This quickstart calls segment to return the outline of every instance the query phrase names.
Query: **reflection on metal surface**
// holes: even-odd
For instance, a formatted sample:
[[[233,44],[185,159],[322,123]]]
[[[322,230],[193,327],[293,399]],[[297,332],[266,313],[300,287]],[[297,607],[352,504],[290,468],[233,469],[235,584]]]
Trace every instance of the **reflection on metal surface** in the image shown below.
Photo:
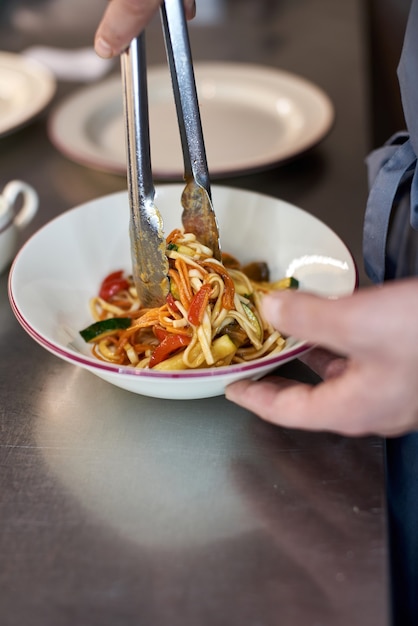
[[[347,439],[323,433],[304,433],[270,426],[222,398],[200,401],[166,401],[137,396],[109,386],[88,373],[62,365],[51,373],[38,400],[35,442],[48,467],[46,482],[57,480],[59,493],[67,494],[73,512],[81,509],[84,527],[93,529],[96,536],[111,538],[128,560],[150,577],[158,589],[152,599],[142,592],[141,602],[152,605],[157,596],[160,613],[173,593],[179,593],[179,613],[186,624],[207,624],[204,597],[229,597],[218,609],[232,617],[231,601],[235,623],[246,623],[249,610],[252,623],[262,619],[266,625],[277,624],[269,618],[279,613],[282,625],[307,624],[313,609],[316,623],[337,624],[386,623],[361,620],[376,603],[376,590],[384,587],[381,494],[377,487],[381,473],[381,449],[375,440]],[[252,597],[250,605],[243,599]]]
[[[175,549],[210,543],[252,531],[259,526],[235,482],[231,470],[235,457],[252,446],[246,431],[238,420],[232,423],[233,415],[226,416],[225,399],[215,399],[209,406],[197,401],[167,401],[120,393],[82,370],[64,368],[50,383],[42,397],[41,416],[37,424],[36,439],[51,470],[93,516],[125,538],[144,546],[155,546]],[[80,411],[80,406],[90,406],[90,410]],[[232,413],[242,412],[237,408]]]

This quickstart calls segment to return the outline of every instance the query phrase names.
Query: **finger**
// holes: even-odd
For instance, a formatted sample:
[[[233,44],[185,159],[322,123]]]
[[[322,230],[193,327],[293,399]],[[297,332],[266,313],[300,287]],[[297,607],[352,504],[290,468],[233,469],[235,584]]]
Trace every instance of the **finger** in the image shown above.
[[[418,281],[407,281],[400,281],[384,287],[373,287],[357,291],[354,295],[332,300],[301,292],[288,291],[276,292],[263,298],[263,312],[269,322],[285,334],[297,337],[344,355],[354,354],[358,355],[376,353],[384,347],[385,340],[397,334],[400,322],[410,325],[411,312],[416,311],[418,307]]]
[[[185,0],[184,4],[185,8],[185,13],[187,21],[188,20],[190,20],[194,18],[196,14],[196,4],[195,0]]]
[[[96,53],[103,58],[109,58],[121,54],[128,46],[132,39],[142,32],[161,4],[161,0],[111,0],[108,4],[105,12],[96,32],[94,45]],[[194,0],[184,0],[186,19],[192,19],[195,15],[196,9]]]
[[[275,377],[268,377],[260,381],[245,380],[234,383],[226,388],[226,398],[251,411],[267,421],[288,428],[333,432],[344,435],[359,436],[373,434],[394,435],[393,416],[388,412],[387,421],[379,408],[378,414],[372,408],[379,405],[374,398],[370,398],[361,377],[347,369],[345,374],[314,386]]]
[[[299,357],[299,360],[309,367],[314,372],[324,380],[341,375],[347,366],[347,361],[345,358],[337,356],[336,354],[327,350],[320,348],[314,348],[305,354]]]
[[[273,326],[286,335],[290,335],[339,353],[346,354],[352,343],[352,336],[355,332],[355,324],[349,314],[349,305],[344,301],[344,315],[340,310],[342,301],[330,300],[311,294],[300,292],[295,292],[290,291],[277,292],[264,297],[262,304],[264,316]]]
[[[111,0],[108,4],[102,20],[96,32],[95,39],[95,49],[98,55],[107,58],[118,55],[127,48],[131,40],[141,32],[158,8],[160,4],[160,0]]]

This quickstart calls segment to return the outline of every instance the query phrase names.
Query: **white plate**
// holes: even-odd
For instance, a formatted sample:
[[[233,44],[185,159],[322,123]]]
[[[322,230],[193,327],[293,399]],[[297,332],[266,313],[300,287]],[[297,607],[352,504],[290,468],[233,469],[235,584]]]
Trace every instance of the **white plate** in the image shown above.
[[[195,74],[210,173],[212,178],[255,171],[289,160],[317,144],[330,130],[334,117],[334,109],[327,95],[315,85],[296,75],[261,66],[226,63],[195,63]],[[51,117],[49,128],[51,140],[58,149],[75,161],[94,168],[125,175],[126,167],[122,91],[120,77],[116,76],[93,86],[80,90],[61,103]],[[151,154],[154,177],[162,179],[183,179],[183,160],[170,79],[167,66],[151,67],[148,73],[150,110]]]
[[[0,52],[0,136],[8,134],[21,127],[40,113],[47,105],[55,94],[56,82],[52,73],[37,62],[17,54],[5,52]]]
[[[121,192],[89,202],[59,216],[36,233],[19,252],[11,269],[9,291],[11,304],[17,318],[29,335],[58,357],[84,368],[115,385],[142,395],[175,399],[185,399],[209,397],[223,394],[227,384],[243,378],[258,378],[311,348],[306,343],[290,336],[282,352],[247,362],[222,367],[193,370],[166,372],[122,366],[100,361],[92,356],[90,346],[81,339],[79,331],[91,322],[89,300],[95,294],[104,276],[117,269],[131,270],[128,224],[129,220],[128,194]],[[223,249],[246,263],[256,259],[268,262],[272,280],[291,275],[299,280],[300,288],[333,298],[353,293],[358,277],[352,257],[344,244],[332,230],[314,216],[278,199],[247,191],[214,185],[212,189]],[[183,183],[156,186],[156,203],[164,220],[164,229],[166,234],[181,224],[182,207],[180,201]]]

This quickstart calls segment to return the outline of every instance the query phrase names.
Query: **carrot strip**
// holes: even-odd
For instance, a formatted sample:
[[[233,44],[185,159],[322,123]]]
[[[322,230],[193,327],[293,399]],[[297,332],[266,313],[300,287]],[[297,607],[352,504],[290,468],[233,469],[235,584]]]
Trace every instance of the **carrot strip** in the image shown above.
[[[154,346],[150,344],[134,343],[133,346],[134,349],[138,355],[141,354],[145,353],[146,351],[154,348]]]
[[[183,304],[187,309],[193,297],[193,291],[191,286],[188,272],[188,268],[186,262],[181,258],[177,258],[175,261],[175,266],[179,274],[182,284],[185,296],[187,299],[187,308],[185,304]]]
[[[166,237],[166,241],[167,245],[171,243],[175,243],[182,235],[182,233],[180,229],[175,229]]]
[[[172,322],[178,320],[182,319],[182,315],[180,314],[171,314],[170,310],[166,311],[162,310],[159,315],[158,317],[158,321],[161,326],[165,326],[168,323],[172,324]]]
[[[142,315],[133,320],[133,325],[126,331],[135,330],[140,328],[144,328],[152,326],[158,322],[159,317],[160,307],[157,308],[149,309]]]
[[[191,332],[189,327],[174,327],[173,325],[166,323],[163,322],[161,325],[162,327],[168,334],[190,336]]]
[[[174,282],[177,289],[179,293],[179,299],[184,308],[188,309],[191,298],[189,299],[188,295],[185,291],[183,282],[180,276],[178,271],[173,269],[169,269],[169,276]]]

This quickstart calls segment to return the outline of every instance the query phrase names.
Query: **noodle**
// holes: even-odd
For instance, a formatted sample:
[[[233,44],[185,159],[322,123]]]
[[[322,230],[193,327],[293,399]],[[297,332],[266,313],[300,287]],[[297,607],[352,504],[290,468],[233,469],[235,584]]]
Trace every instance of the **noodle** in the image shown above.
[[[272,288],[280,288],[279,283],[258,282],[246,275],[236,259],[228,255],[224,255],[225,265],[213,258],[211,250],[199,243],[193,234],[176,229],[167,238],[166,254],[169,260],[170,291],[164,305],[149,309],[141,308],[132,277],[116,271],[103,281],[99,294],[90,300],[90,310],[95,323],[79,333],[92,345],[92,355],[104,361],[140,368],[150,368],[158,370],[169,370],[219,366],[248,361],[281,351],[285,347],[286,340],[262,318],[260,307],[262,295]]]

